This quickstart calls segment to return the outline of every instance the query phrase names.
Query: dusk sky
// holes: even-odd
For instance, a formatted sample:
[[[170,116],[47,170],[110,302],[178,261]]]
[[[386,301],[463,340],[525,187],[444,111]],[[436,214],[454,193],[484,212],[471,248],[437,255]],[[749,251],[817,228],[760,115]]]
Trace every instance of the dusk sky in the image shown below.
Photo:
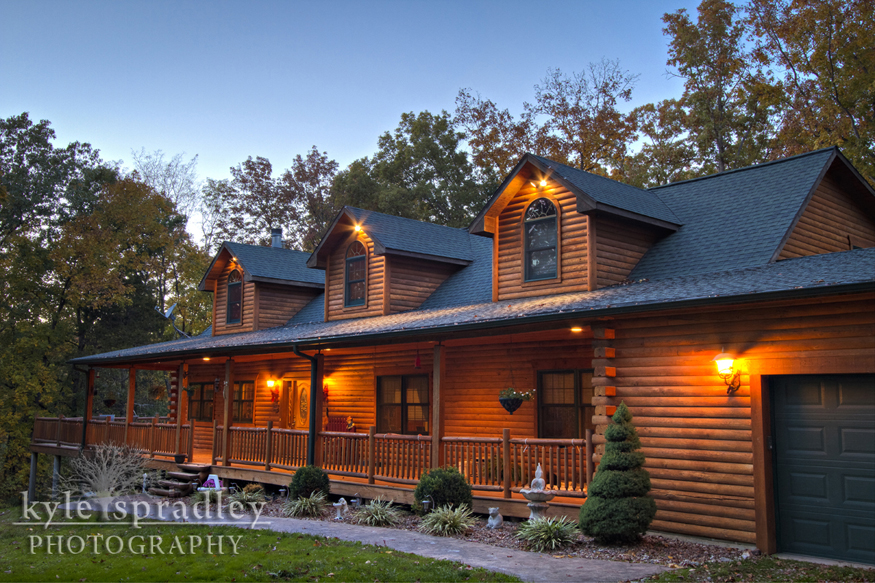
[[[48,119],[57,132],[58,147],[74,140],[91,142],[107,160],[120,160],[130,168],[132,148],[199,155],[198,171],[201,177],[226,178],[229,167],[257,154],[269,158],[277,171],[289,167],[293,157],[315,145],[343,165],[376,151],[378,135],[397,126],[402,111],[453,111],[458,89],[468,87],[517,114],[534,97],[533,87],[552,66],[570,74],[603,57],[620,59],[622,67],[640,76],[632,101],[626,108],[681,94],[680,80],[666,76],[667,41],[662,32],[661,15],[685,7],[695,16],[697,3],[672,0],[537,2],[498,1],[262,2],[0,0],[0,116],[5,118],[28,110],[33,120]]]

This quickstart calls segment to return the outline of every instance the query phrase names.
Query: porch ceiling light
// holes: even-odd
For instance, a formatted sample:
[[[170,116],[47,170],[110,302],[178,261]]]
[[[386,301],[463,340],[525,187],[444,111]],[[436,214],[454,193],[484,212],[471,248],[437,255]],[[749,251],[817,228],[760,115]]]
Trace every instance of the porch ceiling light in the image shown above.
[[[736,391],[740,388],[741,381],[740,376],[740,371],[735,366],[735,357],[731,354],[724,352],[719,353],[712,360],[716,364],[718,375],[724,382],[727,386],[727,393],[730,394]]]
[[[581,327],[572,327],[570,330],[570,331],[575,333],[579,333],[583,331],[583,328]]]
[[[203,361],[207,362],[211,360],[211,358],[207,356],[205,357],[203,357]]]
[[[542,187],[546,187],[547,185],[547,181],[546,179],[542,179],[540,182],[540,186]]]

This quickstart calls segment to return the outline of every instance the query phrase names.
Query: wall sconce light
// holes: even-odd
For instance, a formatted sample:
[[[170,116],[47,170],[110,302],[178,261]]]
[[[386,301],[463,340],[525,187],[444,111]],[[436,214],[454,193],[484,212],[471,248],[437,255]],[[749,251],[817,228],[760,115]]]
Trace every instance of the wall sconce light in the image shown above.
[[[540,184],[541,187],[546,187],[547,185],[547,181],[546,179],[542,179],[539,184]]]
[[[275,385],[275,380],[273,379],[268,379],[266,382],[266,386],[269,388],[273,388]]]
[[[359,225],[355,225],[354,228],[354,229],[356,232],[360,232],[362,229],[363,228]]]
[[[718,375],[724,382],[727,386],[727,394],[731,394],[739,389],[741,384],[740,371],[735,366],[735,357],[728,353],[722,352],[712,359],[716,364]]]

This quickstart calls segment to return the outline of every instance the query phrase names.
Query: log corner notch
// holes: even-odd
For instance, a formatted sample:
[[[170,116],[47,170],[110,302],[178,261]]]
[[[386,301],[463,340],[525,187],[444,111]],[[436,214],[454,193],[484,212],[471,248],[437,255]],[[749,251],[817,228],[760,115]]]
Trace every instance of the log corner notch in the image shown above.
[[[593,379],[595,412],[593,421],[597,428],[596,433],[603,434],[606,427],[607,420],[616,410],[616,404],[606,404],[606,397],[615,397],[617,392],[615,384],[616,370],[614,364],[615,350],[613,343],[615,336],[615,329],[599,326],[593,326],[592,330],[593,336],[592,344],[593,356],[592,364],[593,368]],[[595,452],[599,455],[603,454],[604,446],[599,444]]]

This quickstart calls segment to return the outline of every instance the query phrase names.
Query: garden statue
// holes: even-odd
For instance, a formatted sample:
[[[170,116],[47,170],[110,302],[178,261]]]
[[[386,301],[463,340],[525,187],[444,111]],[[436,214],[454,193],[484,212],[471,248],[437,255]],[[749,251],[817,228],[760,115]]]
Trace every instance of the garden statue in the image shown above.
[[[494,529],[501,528],[503,524],[503,518],[499,511],[498,507],[488,507],[489,516],[487,528]]]
[[[555,497],[555,493],[545,490],[546,481],[542,478],[543,473],[539,462],[536,469],[535,478],[532,482],[530,489],[523,489],[519,492],[529,501],[528,506],[530,510],[529,520],[533,520],[545,518],[545,512],[548,506],[548,502]]]
[[[348,505],[345,498],[341,497],[339,501],[333,504],[336,510],[336,515],[335,520],[343,520],[344,516],[348,511]]]

